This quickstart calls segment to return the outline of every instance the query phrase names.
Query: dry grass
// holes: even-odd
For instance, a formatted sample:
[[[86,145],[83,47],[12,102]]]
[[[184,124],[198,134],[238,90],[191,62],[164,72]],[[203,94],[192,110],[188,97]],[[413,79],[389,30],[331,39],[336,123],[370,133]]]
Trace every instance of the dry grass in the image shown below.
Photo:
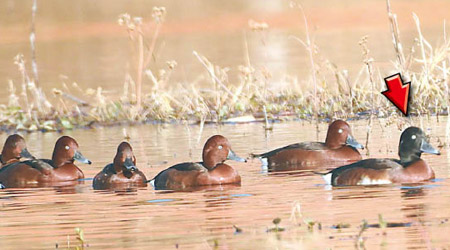
[[[231,84],[228,80],[229,69],[216,64],[201,55],[201,51],[193,53],[208,75],[211,87],[206,89],[198,88],[195,83],[184,85],[171,82],[170,76],[177,67],[176,61],[167,62],[166,67],[156,73],[149,70],[160,29],[163,24],[165,8],[155,8],[153,16],[156,27],[149,39],[141,27],[144,23],[142,19],[124,14],[120,16],[119,23],[128,33],[137,58],[135,75],[127,75],[124,83],[123,96],[118,100],[110,99],[101,88],[82,90],[75,84],[52,90],[56,101],[49,102],[42,89],[35,85],[36,79],[28,74],[23,56],[19,54],[14,61],[22,76],[22,83],[9,83],[9,104],[0,106],[0,124],[3,129],[12,129],[32,131],[39,130],[43,131],[71,129],[75,127],[89,127],[96,124],[105,125],[124,123],[169,122],[177,121],[200,122],[223,122],[230,118],[248,115],[264,118],[264,106],[270,119],[299,118],[313,120],[338,117],[343,118],[376,116],[383,117],[393,114],[398,115],[397,110],[379,93],[386,88],[379,69],[373,66],[369,57],[367,38],[363,40],[363,57],[359,78],[349,79],[347,70],[339,70],[323,56],[307,32],[306,40],[303,44],[308,51],[312,73],[300,82],[293,78],[286,77],[285,88],[274,87],[271,81],[271,73],[264,68],[253,68],[247,50],[247,64],[237,67],[239,72],[239,80],[237,84]],[[412,115],[435,114],[449,114],[449,90],[448,86],[450,43],[444,31],[444,43],[433,48],[421,34],[419,18],[413,14],[419,36],[407,55],[402,48],[395,14],[391,11],[388,0],[388,12],[392,30],[394,48],[397,54],[397,58],[392,67],[412,81],[412,94],[414,98],[410,109]],[[270,32],[268,24],[251,21],[249,25],[252,32]],[[152,89],[147,93],[142,93],[142,85],[144,80],[152,84]],[[312,92],[303,86],[314,86]],[[334,81],[327,80],[330,74],[334,76]]]

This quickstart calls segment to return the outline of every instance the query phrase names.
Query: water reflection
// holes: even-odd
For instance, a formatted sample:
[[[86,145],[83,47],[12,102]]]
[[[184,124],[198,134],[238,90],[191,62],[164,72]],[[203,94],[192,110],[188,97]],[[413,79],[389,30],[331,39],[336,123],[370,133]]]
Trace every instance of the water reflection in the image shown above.
[[[372,185],[368,186],[359,186],[337,187],[332,187],[333,192],[332,193],[332,200],[349,200],[358,199],[377,199],[386,197],[392,195],[392,188],[388,186],[384,185]]]
[[[427,212],[429,208],[427,204],[427,200],[428,188],[417,185],[415,186],[410,186],[406,189],[401,190],[402,203],[401,210],[404,214],[405,220],[412,222],[414,226],[405,230],[406,235],[410,245],[423,246],[427,246],[430,240],[428,230],[424,225],[425,221],[429,220]]]
[[[218,240],[219,247],[236,248],[254,246],[265,248],[271,246],[286,247],[307,246],[352,248],[362,219],[375,226],[379,225],[378,214],[382,214],[388,225],[385,240],[388,248],[427,247],[431,239],[438,239],[442,242],[449,242],[444,235],[447,224],[440,224],[441,220],[448,218],[447,208],[450,197],[445,192],[450,188],[447,157],[427,158],[427,162],[434,168],[438,180],[412,185],[394,185],[359,187],[333,187],[325,191],[322,178],[309,171],[296,171],[261,174],[259,161],[233,165],[242,177],[242,185],[227,185],[207,186],[189,190],[171,191],[154,190],[149,188],[97,191],[92,190],[92,177],[108,163],[114,155],[119,140],[117,135],[122,133],[122,127],[86,131],[76,130],[69,132],[85,150],[87,157],[93,158],[94,164],[83,169],[87,178],[75,185],[29,189],[6,189],[0,191],[0,204],[2,208],[1,231],[2,245],[14,248],[26,248],[31,244],[39,248],[53,248],[57,242],[61,248],[66,245],[68,234],[73,245],[77,242],[74,228],[81,227],[90,246],[96,248],[168,248],[177,246],[193,248],[214,247],[214,239]],[[135,147],[138,167],[150,178],[174,163],[201,159],[201,143],[212,134],[221,133],[229,138],[238,154],[244,155],[249,152],[262,151],[291,143],[294,137],[303,140],[314,140],[315,135],[308,132],[308,127],[295,122],[276,124],[271,138],[266,141],[261,124],[206,126],[200,136],[196,126],[187,127],[146,125],[126,128]],[[299,201],[302,215],[322,223],[322,230],[309,234],[289,220],[293,201]],[[37,155],[50,155],[52,148],[48,148],[60,134],[26,134],[26,141]],[[387,138],[374,138],[370,145],[372,152],[379,152],[372,157],[395,157],[395,152],[378,151],[387,143],[397,145],[399,132]],[[368,248],[378,248],[382,235],[381,228],[370,228],[365,234]],[[272,226],[272,220],[278,217],[282,219],[281,225],[287,229],[278,237],[265,231]],[[364,138],[366,121],[352,122],[355,138]],[[445,132],[446,123],[425,122],[425,126],[433,127],[438,136]],[[338,230],[330,227],[339,223],[347,223],[351,227]],[[243,233],[235,235],[233,225],[242,229]],[[374,126],[374,133],[383,133]],[[322,129],[320,136],[324,136],[327,129]],[[0,135],[1,142],[7,135]],[[397,131],[388,127],[385,131]],[[297,130],[300,125],[306,129]]]

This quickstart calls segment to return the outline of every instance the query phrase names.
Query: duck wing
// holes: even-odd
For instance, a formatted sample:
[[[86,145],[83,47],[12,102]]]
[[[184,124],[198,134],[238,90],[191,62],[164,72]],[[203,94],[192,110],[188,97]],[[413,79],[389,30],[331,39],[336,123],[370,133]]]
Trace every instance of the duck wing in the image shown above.
[[[362,168],[378,170],[391,168],[398,164],[394,159],[366,159],[357,162],[340,167],[337,168],[329,172],[335,173],[333,174],[338,174],[345,171],[355,168]]]
[[[323,150],[327,149],[325,145],[325,143],[317,142],[302,142],[300,143],[290,144],[290,145],[273,150],[265,153],[259,154],[251,154],[252,157],[257,158],[267,158],[275,155],[281,151],[286,150],[294,149],[309,150],[314,151]]]
[[[367,160],[362,160],[354,163],[337,168],[327,173],[326,175],[331,175],[331,183],[336,183],[337,178],[344,176],[342,175],[352,176],[355,178],[364,177],[366,174],[373,175],[373,178],[377,179],[377,175],[381,175],[386,171],[394,169],[403,167],[398,160],[392,159],[365,159]]]
[[[167,170],[172,169],[179,171],[206,171],[208,170],[204,167],[202,162],[187,162],[183,163],[177,164],[167,169]]]
[[[19,162],[15,162],[7,165],[1,168],[0,172],[4,171],[9,168],[14,168],[15,166],[22,165],[27,165],[32,168],[36,169],[42,173],[46,175],[50,174],[51,170],[53,170],[53,163],[51,160],[43,159],[31,159],[33,160],[28,160]]]
[[[170,178],[168,174],[174,171],[187,172],[193,171],[204,172],[209,170],[203,166],[202,162],[186,162],[184,163],[177,164],[166,169],[162,171],[151,180],[147,182],[153,182],[153,185],[158,189],[165,188],[167,183],[167,180]]]
[[[117,174],[114,168],[114,164],[112,163],[111,163],[107,165],[102,169],[102,173],[103,172],[107,174]]]

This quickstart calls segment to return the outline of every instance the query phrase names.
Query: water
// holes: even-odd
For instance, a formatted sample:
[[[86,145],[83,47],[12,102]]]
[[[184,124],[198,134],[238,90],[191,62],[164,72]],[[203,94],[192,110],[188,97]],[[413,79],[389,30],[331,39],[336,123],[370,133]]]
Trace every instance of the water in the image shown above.
[[[391,249],[448,247],[450,187],[449,154],[444,147],[440,156],[422,156],[436,171],[437,180],[408,186],[396,185],[365,187],[331,188],[324,186],[321,177],[308,173],[264,173],[256,160],[245,163],[230,162],[242,176],[242,186],[219,186],[209,187],[192,192],[155,191],[150,187],[132,191],[93,191],[92,178],[103,166],[112,161],[117,146],[123,138],[123,127],[110,127],[90,130],[69,131],[65,134],[76,138],[84,155],[93,161],[92,165],[80,165],[87,179],[78,185],[69,187],[30,189],[8,189],[0,191],[0,249],[37,249],[66,248],[69,241],[72,247],[77,245],[75,228],[83,228],[85,241],[93,249],[121,249],[192,248],[196,249],[213,248],[216,243],[219,249],[252,248],[270,249],[279,248],[353,248],[362,220],[366,219],[370,225],[378,223],[378,214],[382,214],[386,222],[401,223],[399,227],[390,227],[384,230],[370,227],[362,234],[366,247]],[[260,152],[298,141],[315,140],[314,125],[307,122],[288,122],[275,125],[273,131],[266,134],[261,124],[207,125],[201,135],[198,126],[178,125],[145,125],[126,128],[136,155],[138,167],[150,178],[154,177],[158,172],[178,162],[200,160],[203,144],[210,135],[218,133],[225,135],[230,141],[235,152],[245,157],[252,152]],[[400,132],[396,125],[384,127],[385,120],[375,120],[370,145],[371,157],[398,157],[396,152]],[[39,157],[50,157],[54,143],[61,133],[33,133],[24,135],[30,151]],[[432,135],[431,141],[434,146],[438,145],[437,140],[445,141],[446,118],[436,122],[436,118],[426,119],[415,119],[414,124],[421,125]],[[367,121],[350,122],[356,139],[364,143]],[[273,227],[272,220],[277,217],[281,218],[280,227],[285,228],[284,232],[266,232]],[[308,231],[304,220],[310,219],[321,223],[321,231],[316,226],[312,232]],[[295,202],[300,205],[303,218],[290,219]],[[321,124],[319,137],[323,141],[326,131],[326,124]],[[349,224],[350,228],[334,229],[339,223]],[[242,229],[242,233],[235,233],[234,225]],[[1,134],[0,141],[4,141],[7,135]]]

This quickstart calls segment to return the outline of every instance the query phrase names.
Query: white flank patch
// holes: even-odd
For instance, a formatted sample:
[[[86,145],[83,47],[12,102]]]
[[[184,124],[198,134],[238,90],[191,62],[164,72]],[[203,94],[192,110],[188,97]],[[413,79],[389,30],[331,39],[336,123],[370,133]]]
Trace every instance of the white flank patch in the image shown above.
[[[322,175],[322,178],[326,181],[324,182],[328,185],[332,185],[331,180],[332,182],[332,173],[327,173],[329,174]]]
[[[261,167],[261,173],[265,174],[268,173],[268,160],[267,158],[263,158],[257,157],[259,158],[256,158],[260,160],[262,164]]]
[[[258,158],[261,162],[263,166],[268,166],[268,159],[266,158]]]
[[[155,186],[155,180],[154,179],[149,182],[154,188]]]
[[[385,179],[370,179],[369,177],[365,176],[363,176],[361,180],[356,184],[359,185],[377,185],[390,184],[393,183],[389,180]]]

